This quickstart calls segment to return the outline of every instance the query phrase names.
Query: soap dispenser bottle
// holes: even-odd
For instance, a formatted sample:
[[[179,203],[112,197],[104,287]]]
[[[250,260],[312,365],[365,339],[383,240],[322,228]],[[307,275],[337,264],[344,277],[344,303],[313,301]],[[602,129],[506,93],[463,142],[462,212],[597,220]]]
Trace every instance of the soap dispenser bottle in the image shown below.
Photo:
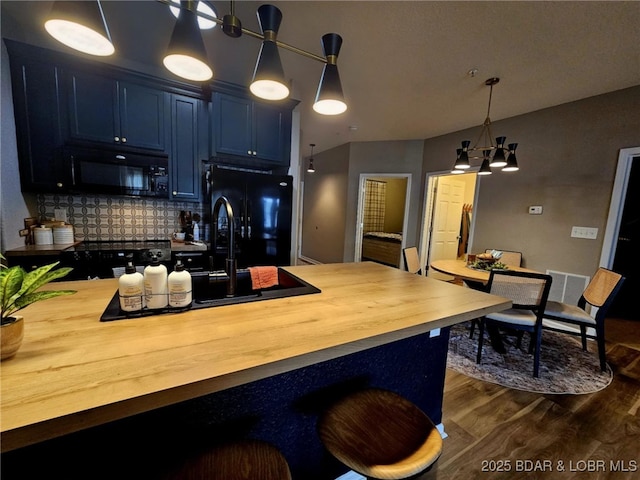
[[[191,305],[192,301],[192,281],[190,273],[184,268],[184,266],[180,260],[178,260],[173,271],[168,276],[168,283],[169,305],[172,307],[187,307]]]
[[[160,309],[166,307],[168,303],[167,286],[167,268],[159,262],[157,256],[153,256],[150,264],[144,270],[144,280],[146,304],[149,309]]]
[[[200,239],[200,237],[199,226],[197,222],[194,222],[193,227],[193,241],[199,241]]]
[[[129,312],[133,312],[140,311],[145,305],[145,296],[144,278],[142,274],[138,272],[132,262],[128,262],[125,268],[125,273],[119,279],[119,289],[118,287],[120,307],[122,311]]]

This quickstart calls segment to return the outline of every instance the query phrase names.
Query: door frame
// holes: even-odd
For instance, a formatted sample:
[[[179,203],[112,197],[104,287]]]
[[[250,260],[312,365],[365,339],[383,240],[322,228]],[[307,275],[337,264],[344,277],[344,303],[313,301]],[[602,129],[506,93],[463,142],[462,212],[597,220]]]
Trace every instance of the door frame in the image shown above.
[[[419,251],[421,274],[427,277],[428,269],[432,225],[434,213],[436,195],[434,192],[437,182],[438,177],[451,176],[456,178],[457,174],[452,174],[450,170],[444,171],[428,172],[425,177],[425,190],[422,229],[420,236]],[[476,173],[474,197],[473,195],[473,200],[474,210],[477,203],[479,194],[480,182],[480,178],[477,174],[479,167],[472,167],[466,173]],[[475,226],[476,216],[474,213],[469,228],[469,232],[468,249],[472,248]]]
[[[365,185],[367,179],[384,178],[404,178],[407,180],[405,196],[405,206],[403,218],[403,234],[401,244],[401,249],[405,247],[406,238],[406,234],[408,226],[408,216],[410,205],[410,200],[412,173],[361,173],[359,178],[358,199],[355,239],[355,243],[354,262],[362,262],[362,256],[363,223],[364,211],[364,203]]]
[[[615,179],[612,193],[607,222],[601,253],[600,266],[608,269],[612,268],[615,256],[619,231],[632,164],[634,160],[640,163],[640,147],[620,149]]]

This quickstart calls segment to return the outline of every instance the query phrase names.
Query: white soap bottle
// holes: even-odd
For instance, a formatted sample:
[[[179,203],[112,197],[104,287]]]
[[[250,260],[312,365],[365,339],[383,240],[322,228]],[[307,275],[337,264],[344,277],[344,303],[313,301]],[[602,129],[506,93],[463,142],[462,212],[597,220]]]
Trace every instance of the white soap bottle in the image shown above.
[[[178,260],[175,266],[175,270],[168,275],[168,282],[169,304],[172,307],[187,307],[191,305],[192,301],[192,281],[190,273],[184,269],[184,266],[180,260]]]
[[[144,294],[145,294],[144,279],[143,275],[137,271],[132,262],[128,262],[123,275],[119,279],[119,298],[121,310],[127,312],[134,312],[139,311],[144,307],[145,303]]]
[[[161,264],[156,256],[152,256],[151,264],[144,268],[144,279],[146,303],[147,308],[152,309],[160,309],[166,307],[168,303],[167,278],[167,270],[165,266]]]
[[[193,239],[194,241],[198,241],[200,240],[200,236],[199,227],[197,222],[196,221],[193,225]]]

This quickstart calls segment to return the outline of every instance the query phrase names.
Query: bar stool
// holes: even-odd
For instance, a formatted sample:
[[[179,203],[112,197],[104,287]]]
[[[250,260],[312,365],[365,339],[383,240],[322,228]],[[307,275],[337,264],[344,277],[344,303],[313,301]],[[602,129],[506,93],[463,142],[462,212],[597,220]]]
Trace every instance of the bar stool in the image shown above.
[[[430,468],[442,453],[442,437],[429,417],[414,404],[403,397],[390,391],[378,389],[366,389],[347,396],[330,407],[321,417],[318,423],[318,433],[323,444],[332,455],[353,470],[369,478],[380,479],[404,479],[418,474]]]
[[[248,440],[214,447],[188,459],[170,478],[184,480],[291,480],[291,474],[287,462],[279,450],[272,445],[261,441]]]

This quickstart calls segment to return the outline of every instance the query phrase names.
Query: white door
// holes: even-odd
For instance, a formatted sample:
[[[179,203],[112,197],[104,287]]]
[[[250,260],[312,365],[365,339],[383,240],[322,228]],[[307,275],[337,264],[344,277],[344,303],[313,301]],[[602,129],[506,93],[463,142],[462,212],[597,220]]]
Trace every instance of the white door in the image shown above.
[[[465,195],[465,183],[452,177],[444,176],[438,178],[433,220],[429,261],[457,258],[460,235],[460,228]],[[452,277],[434,272],[429,268],[428,276],[449,281]]]

